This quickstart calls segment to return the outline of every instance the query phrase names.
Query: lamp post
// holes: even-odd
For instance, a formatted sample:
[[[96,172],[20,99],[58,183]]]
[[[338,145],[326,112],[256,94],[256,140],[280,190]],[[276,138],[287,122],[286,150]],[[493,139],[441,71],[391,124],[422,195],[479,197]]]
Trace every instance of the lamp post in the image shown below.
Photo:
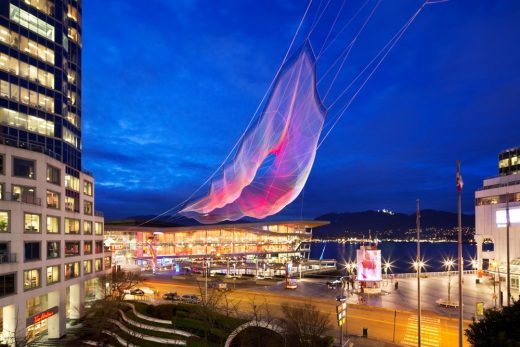
[[[451,269],[454,265],[454,260],[452,259],[448,259],[444,261],[444,265],[447,270],[448,274],[448,304],[451,304]]]

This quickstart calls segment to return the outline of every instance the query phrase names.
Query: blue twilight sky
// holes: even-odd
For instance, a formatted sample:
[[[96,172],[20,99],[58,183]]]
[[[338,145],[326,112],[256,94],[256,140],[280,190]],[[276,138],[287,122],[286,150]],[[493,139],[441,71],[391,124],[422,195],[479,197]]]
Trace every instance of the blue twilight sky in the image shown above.
[[[220,165],[247,125],[280,64],[307,5],[305,0],[255,0],[213,1],[181,0],[113,1],[90,0],[83,3],[83,166],[94,173],[96,181],[96,209],[104,211],[107,218],[160,213],[184,200]],[[499,151],[520,145],[520,2],[515,0],[452,1],[426,6],[360,93],[319,150],[303,195],[281,212],[280,217],[315,217],[323,213],[385,208],[408,213],[414,210],[416,197],[421,198],[421,207],[456,211],[455,161],[461,159],[464,182],[463,211],[473,213],[473,191],[482,184],[482,179],[497,174],[497,155]],[[336,37],[318,60],[317,73],[319,79],[333,65],[333,69],[319,85],[321,95],[326,93],[339,64],[333,64],[376,5],[378,0],[314,0],[296,42],[301,43],[314,26],[310,40],[316,52]],[[354,45],[325,102],[328,106],[420,6],[421,0],[383,0]],[[329,110],[328,120],[338,114],[338,107],[349,101],[347,96]],[[361,7],[359,14],[344,31],[340,31]],[[332,32],[328,34],[338,12],[338,18]]]

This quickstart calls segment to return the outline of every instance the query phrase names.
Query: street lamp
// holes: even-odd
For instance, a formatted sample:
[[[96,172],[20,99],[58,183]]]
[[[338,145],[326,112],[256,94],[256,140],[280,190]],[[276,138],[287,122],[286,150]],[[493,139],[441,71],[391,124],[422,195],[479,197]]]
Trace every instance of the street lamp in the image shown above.
[[[444,266],[446,269],[448,273],[448,304],[452,303],[451,302],[451,270],[454,266],[454,260],[450,258],[451,259],[446,259],[444,262]]]
[[[412,265],[416,272],[417,270],[418,272],[418,267],[420,266],[421,269],[424,269],[426,264],[423,260],[419,261],[419,263],[417,261],[413,261],[412,264]],[[417,265],[419,264],[419,266]]]
[[[500,269],[500,265],[499,261],[495,260],[492,260],[491,265],[494,267],[495,271],[495,275],[498,271],[498,279],[499,285],[498,283],[499,289],[499,294],[500,298],[499,302],[499,306],[502,307],[502,299],[501,301],[502,295],[501,286]],[[495,308],[496,306],[496,301],[497,297],[496,290],[496,277],[494,274],[494,283],[493,281],[494,287],[494,294],[493,296],[495,300]]]

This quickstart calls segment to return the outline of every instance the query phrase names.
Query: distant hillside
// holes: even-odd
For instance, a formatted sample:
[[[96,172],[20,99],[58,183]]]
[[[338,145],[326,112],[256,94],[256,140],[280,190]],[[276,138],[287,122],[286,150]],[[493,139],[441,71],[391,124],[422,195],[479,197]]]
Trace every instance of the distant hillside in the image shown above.
[[[359,237],[363,236],[367,237],[370,229],[373,238],[376,234],[380,239],[387,238],[392,238],[409,239],[415,237],[416,222],[416,218],[415,214],[406,214],[398,213],[392,214],[385,212],[373,211],[371,210],[363,212],[331,213],[317,217],[316,220],[323,220],[331,222],[330,224],[317,228],[312,232],[314,236],[320,238],[353,237]],[[456,228],[458,224],[456,213],[427,209],[421,211],[421,219],[420,219],[423,238],[438,239],[452,239],[456,238]],[[470,215],[462,214],[462,224],[464,236],[466,240],[472,239],[474,234],[475,220],[474,215]]]

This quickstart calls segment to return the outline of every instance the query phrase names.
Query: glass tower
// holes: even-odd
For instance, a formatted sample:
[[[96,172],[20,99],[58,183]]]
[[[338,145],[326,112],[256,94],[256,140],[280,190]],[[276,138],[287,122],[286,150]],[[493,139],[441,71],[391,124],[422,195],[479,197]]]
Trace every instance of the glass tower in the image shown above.
[[[82,168],[81,159],[81,0],[1,0],[0,8],[0,143],[43,153],[64,163],[68,174],[77,178]]]

